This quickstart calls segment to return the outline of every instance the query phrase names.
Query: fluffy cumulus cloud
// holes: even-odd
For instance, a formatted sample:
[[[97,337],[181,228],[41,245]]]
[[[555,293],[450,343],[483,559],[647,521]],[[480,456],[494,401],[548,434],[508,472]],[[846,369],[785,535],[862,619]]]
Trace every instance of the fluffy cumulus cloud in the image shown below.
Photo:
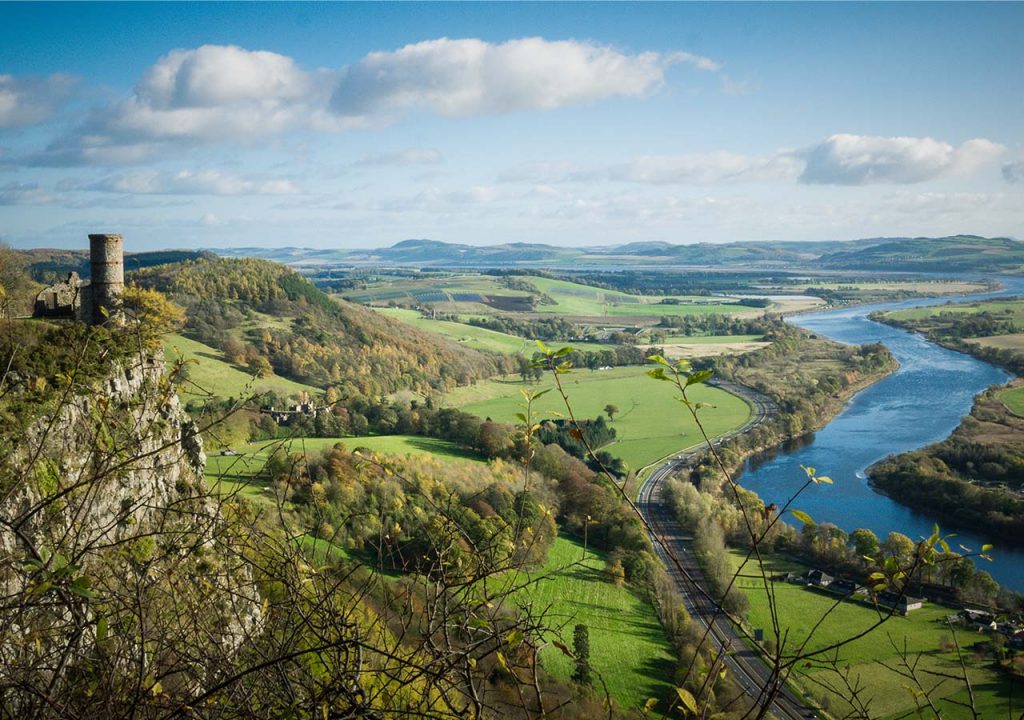
[[[948,174],[966,174],[993,160],[1006,149],[1002,146],[985,139],[973,139],[956,146],[930,138],[861,136],[848,134],[836,134],[807,150],[805,154],[806,165],[799,181],[809,184],[862,185],[877,183],[911,184],[934,179]]]
[[[110,106],[95,109],[83,124],[29,159],[29,164],[58,166],[82,164],[122,164],[144,161],[172,143],[255,139],[293,128],[326,102],[329,91],[324,74],[305,72],[289,57],[266,51],[250,51],[239,47],[206,45],[195,49],[172,51],[163,57],[143,75],[130,96]]]
[[[719,67],[713,60],[684,53],[628,53],[589,43],[528,38],[494,44],[475,39],[441,39],[406,46],[395,51],[371,53],[353,65],[338,69],[305,70],[290,57],[267,51],[254,51],[235,46],[206,45],[193,49],[174,50],[161,58],[141,77],[130,97],[94,111],[84,123],[25,160],[26,164],[55,166],[138,163],[180,144],[257,139],[296,129],[334,132],[382,125],[399,120],[406,112],[425,111],[448,117],[548,109],[612,97],[645,95],[661,84],[667,67],[682,62],[707,71]],[[8,100],[0,83],[0,115],[29,121],[25,101]],[[396,159],[407,164],[430,162],[429,155],[410,154]]]
[[[616,96],[642,96],[663,82],[665,70],[674,63],[687,62],[701,69],[712,70],[719,66],[712,60],[684,53],[664,54],[649,52],[630,55],[606,46],[574,41],[549,41],[542,38],[525,38],[494,44],[475,39],[439,39],[405,46],[397,51],[372,53],[356,64],[344,69],[330,104],[332,112],[346,118],[389,117],[417,108],[452,117],[554,108]]]
[[[1024,160],[1018,160],[1005,163],[1002,168],[1002,173],[1005,180],[1011,183],[1024,183]]]
[[[193,171],[184,170],[174,173],[150,171],[111,176],[92,183],[67,183],[62,189],[131,194],[204,195],[283,195],[299,193],[300,189],[289,180],[276,179],[268,180],[254,180],[214,170]]]
[[[0,74],[0,128],[10,128],[24,126],[40,122],[50,117],[70,95],[76,83],[74,77],[63,74],[57,74],[46,77],[23,77],[17,78],[11,75]]]

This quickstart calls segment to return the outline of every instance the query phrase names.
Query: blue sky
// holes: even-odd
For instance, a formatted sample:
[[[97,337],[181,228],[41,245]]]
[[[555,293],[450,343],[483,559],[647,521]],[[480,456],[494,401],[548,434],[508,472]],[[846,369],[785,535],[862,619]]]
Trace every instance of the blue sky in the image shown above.
[[[240,246],[373,247],[417,237],[475,244],[522,241],[575,245],[644,241],[821,240],[893,235],[985,234],[1024,237],[1024,3],[795,4],[545,3],[507,4],[4,4],[0,4],[0,239],[16,246],[79,247],[89,231],[121,231],[133,248]]]

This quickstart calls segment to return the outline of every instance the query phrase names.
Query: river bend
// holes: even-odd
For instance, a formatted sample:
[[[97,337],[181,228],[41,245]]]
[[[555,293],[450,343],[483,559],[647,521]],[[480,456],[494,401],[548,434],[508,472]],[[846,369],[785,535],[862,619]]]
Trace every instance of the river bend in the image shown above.
[[[867,316],[874,311],[927,306],[1008,295],[1024,295],[1024,278],[998,278],[1005,288],[993,293],[869,305],[796,316],[788,320],[810,331],[846,343],[883,342],[900,362],[900,370],[855,395],[843,411],[803,446],[749,462],[740,484],[754,491],[768,503],[782,504],[806,479],[800,465],[811,466],[833,478],[835,484],[809,487],[795,504],[819,522],[831,522],[845,529],[870,528],[882,539],[893,529],[916,539],[931,534],[935,519],[907,508],[868,487],[865,468],[889,455],[916,449],[947,437],[971,409],[973,398],[990,385],[1007,381],[1011,376],[1004,370],[966,355],[937,346],[921,336],[868,320]],[[1016,591],[1024,591],[1024,548],[1004,548],[994,541],[993,563],[978,561],[979,567],[990,572],[996,580]],[[956,531],[956,541],[976,550],[989,540],[981,534],[954,529],[940,522],[944,532]]]

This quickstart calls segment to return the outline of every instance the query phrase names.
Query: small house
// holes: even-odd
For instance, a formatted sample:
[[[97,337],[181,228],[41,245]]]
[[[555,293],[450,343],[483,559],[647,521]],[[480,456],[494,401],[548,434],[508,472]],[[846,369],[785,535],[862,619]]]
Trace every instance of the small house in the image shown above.
[[[807,585],[822,588],[826,588],[833,582],[833,578],[822,570],[816,569],[808,572],[805,576]]]

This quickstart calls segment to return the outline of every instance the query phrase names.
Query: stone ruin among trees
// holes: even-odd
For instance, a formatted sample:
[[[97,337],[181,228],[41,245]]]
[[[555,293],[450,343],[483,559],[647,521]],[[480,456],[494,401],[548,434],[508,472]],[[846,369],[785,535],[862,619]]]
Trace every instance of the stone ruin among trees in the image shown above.
[[[77,272],[71,272],[66,280],[50,286],[38,294],[35,303],[33,317],[70,319],[97,325],[110,321],[119,322],[122,317],[121,297],[124,286],[123,240],[121,234],[90,234],[90,280],[81,280]]]

